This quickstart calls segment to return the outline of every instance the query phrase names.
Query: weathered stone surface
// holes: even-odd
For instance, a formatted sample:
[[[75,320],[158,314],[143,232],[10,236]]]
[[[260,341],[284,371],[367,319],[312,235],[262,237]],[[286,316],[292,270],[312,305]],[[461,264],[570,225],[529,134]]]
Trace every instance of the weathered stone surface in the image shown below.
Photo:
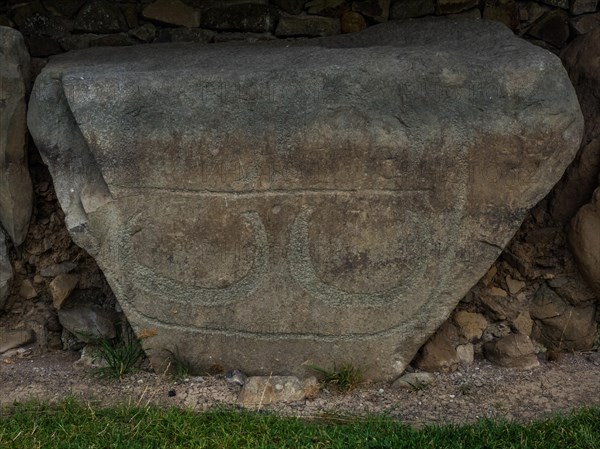
[[[141,26],[133,29],[128,32],[130,36],[134,37],[139,40],[148,43],[153,41],[156,35],[156,27],[150,23],[146,23]]]
[[[458,334],[458,329],[450,322],[445,322],[420,350],[414,361],[415,366],[420,369],[426,371],[441,371],[446,372],[456,370],[460,361],[456,349],[461,340]]]
[[[75,15],[85,2],[85,0],[44,0],[44,6],[51,12],[57,15],[61,15],[67,17],[71,17]]]
[[[598,0],[572,0],[570,6],[570,11],[572,15],[578,15],[586,13],[592,13],[596,11],[598,4]]]
[[[58,317],[61,325],[67,330],[73,334],[80,340],[87,343],[94,342],[101,340],[109,340],[116,337],[116,330],[115,326],[117,318],[115,312],[97,305],[90,301],[83,300],[77,301],[68,300],[58,311]]]
[[[483,18],[489,20],[494,20],[503,23],[510,28],[514,30],[519,26],[520,20],[518,5],[514,0],[487,0],[484,4]]]
[[[263,2],[257,1],[237,1],[229,3],[225,2],[210,7],[201,12],[200,25],[204,28],[225,31],[240,31],[260,33],[273,31],[278,17],[276,8]]]
[[[265,41],[270,41],[278,39],[272,34],[270,33],[258,33],[236,32],[222,32],[214,34],[214,43],[221,43],[228,42],[243,41],[247,43],[251,43]]]
[[[13,273],[12,269],[5,240],[5,236],[2,230],[0,230],[0,310],[2,310],[4,306],[10,290],[10,283],[13,277]]]
[[[35,287],[31,281],[31,280],[27,279],[22,282],[22,283],[19,290],[19,296],[24,299],[29,300],[34,298],[37,297],[38,293]]]
[[[460,364],[465,365],[471,365],[474,361],[474,345],[471,343],[465,343],[467,344],[457,345],[455,349],[456,349],[457,358]]]
[[[34,335],[31,329],[17,329],[13,330],[5,329],[0,329],[0,353],[22,346],[29,343],[33,341]]]
[[[345,0],[311,0],[306,3],[305,8],[309,14],[313,14],[326,16],[333,17],[341,17],[345,13],[351,10],[351,5],[349,1]]]
[[[529,312],[520,312],[511,322],[511,326],[513,330],[517,333],[529,336],[531,335],[533,327],[533,321],[530,316]]]
[[[572,32],[576,35],[580,35],[588,33],[596,28],[600,27],[600,13],[595,13],[593,14],[587,14],[582,16],[576,17],[570,19],[570,24]]]
[[[391,19],[402,19],[415,18],[433,14],[435,13],[435,0],[396,0],[391,4],[390,11],[390,15]]]
[[[581,273],[589,285],[600,299],[600,186],[595,191],[591,202],[580,209],[570,224],[568,236],[569,242]]]
[[[549,348],[563,351],[568,350],[590,350],[593,344],[597,329],[595,318],[596,308],[594,302],[585,306],[575,307],[571,306],[558,296],[554,291],[544,284],[537,291],[530,307],[530,314],[534,321],[532,337]]]
[[[198,27],[200,24],[200,16],[199,11],[179,0],[157,0],[143,8],[142,17],[149,19],[172,25],[187,27]]]
[[[341,33],[353,33],[362,31],[367,28],[367,23],[365,19],[361,14],[357,12],[350,11],[345,13],[340,19],[341,25]]]
[[[524,21],[526,26],[528,26],[534,23],[543,16],[543,15],[552,10],[549,6],[543,5],[536,2],[528,2],[521,6],[521,16]]]
[[[274,403],[281,402],[295,402],[303,400],[307,397],[307,392],[312,393],[317,383],[314,377],[307,379],[303,382],[296,377],[292,376],[255,376],[247,379],[238,397],[238,403],[244,407],[255,408]]]
[[[436,9],[437,14],[454,14],[462,12],[478,6],[478,0],[437,0]]]
[[[600,170],[600,28],[574,40],[564,51],[561,56],[564,64],[575,87],[585,119],[585,133],[582,148],[553,195],[550,209],[553,217],[560,222],[566,224],[575,214],[579,208],[590,201],[593,192],[597,186],[597,180]]]
[[[319,36],[330,36],[340,33],[340,19],[310,15],[302,16],[291,16],[285,15],[280,17],[277,27],[275,31],[275,35],[281,37],[306,36],[312,37]]]
[[[480,339],[488,324],[486,318],[482,314],[465,311],[457,311],[454,316],[454,321],[457,325],[459,334],[469,341]]]
[[[216,32],[201,29],[179,28],[167,28],[160,31],[156,40],[156,42],[184,42],[207,43],[212,42]]]
[[[106,0],[93,0],[84,5],[78,13],[74,23],[74,29],[80,31],[92,33],[113,33],[127,30],[127,22],[121,11],[117,5]]]
[[[541,0],[541,2],[551,6],[569,10],[569,0]]]
[[[78,265],[72,262],[63,262],[59,264],[54,264],[44,268],[40,270],[39,274],[44,277],[55,277],[60,275],[69,273],[75,269]]]
[[[409,373],[403,375],[399,378],[394,381],[392,385],[393,388],[411,390],[419,390],[431,384],[435,381],[435,375],[431,373],[425,372],[415,372]]]
[[[509,274],[509,276],[506,276],[506,282],[508,289],[510,293],[515,295],[519,293],[526,285],[524,281],[512,278]]]
[[[539,366],[539,361],[536,356],[533,344],[528,336],[520,334],[511,334],[496,341],[484,344],[484,356],[493,363],[501,366],[510,368],[531,369]]]
[[[62,305],[78,284],[79,280],[79,276],[72,274],[61,274],[52,280],[49,285],[49,290],[52,296],[54,308],[58,310],[62,307]]]
[[[24,241],[29,224],[32,208],[32,201],[33,191],[27,163],[27,146],[26,105],[25,101],[29,80],[30,60],[22,35],[12,28],[0,27],[0,213],[0,224],[15,244],[19,245]]]
[[[560,10],[556,10],[548,13],[543,17],[529,29],[528,34],[533,37],[540,39],[558,48],[562,47],[567,41],[570,35],[569,22],[569,15],[564,11]]]
[[[597,297],[597,296],[590,288],[582,277],[579,271],[575,272],[569,272],[555,278],[547,281],[548,285],[562,298],[566,300],[570,304],[577,307],[594,301]]]
[[[578,147],[583,125],[575,94],[558,58],[517,38],[502,25],[491,22],[428,20],[386,23],[360,33],[310,41],[206,46],[169,45],[87,50],[54,58],[37,79],[30,104],[29,125],[36,144],[48,165],[73,238],[97,260],[135,330],[156,329],[158,335],[144,340],[154,367],[161,368],[173,343],[200,368],[218,364],[227,369],[238,368],[249,374],[307,374],[306,361],[319,366],[351,362],[369,378],[394,379],[475,282],[481,278],[520,225],[527,210],[539,201],[559,178]]]
[[[277,6],[285,12],[291,14],[300,14],[302,11],[306,0],[272,0],[271,4],[272,3]]]

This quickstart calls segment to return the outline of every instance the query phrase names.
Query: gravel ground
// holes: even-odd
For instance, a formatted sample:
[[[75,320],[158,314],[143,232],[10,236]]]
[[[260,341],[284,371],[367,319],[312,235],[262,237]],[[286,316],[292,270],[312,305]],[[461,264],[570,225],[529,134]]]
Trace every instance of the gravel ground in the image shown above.
[[[600,352],[566,354],[557,362],[541,361],[541,366],[529,371],[499,368],[484,360],[476,360],[474,364],[453,373],[436,373],[434,382],[425,388],[408,390],[396,389],[387,383],[366,383],[346,394],[323,390],[317,397],[294,403],[273,405],[263,407],[285,415],[312,417],[338,417],[376,413],[385,413],[408,423],[419,425],[430,423],[466,423],[483,417],[512,419],[525,422],[590,404],[600,405]],[[190,377],[177,382],[168,376],[140,370],[131,374],[121,381],[98,379],[89,367],[78,367],[74,365],[80,355],[75,352],[55,351],[36,356],[13,357],[0,360],[0,407],[32,399],[56,401],[71,395],[100,405],[131,404],[145,405],[149,403],[203,410],[218,406],[235,406],[240,387],[226,382],[223,376]]]

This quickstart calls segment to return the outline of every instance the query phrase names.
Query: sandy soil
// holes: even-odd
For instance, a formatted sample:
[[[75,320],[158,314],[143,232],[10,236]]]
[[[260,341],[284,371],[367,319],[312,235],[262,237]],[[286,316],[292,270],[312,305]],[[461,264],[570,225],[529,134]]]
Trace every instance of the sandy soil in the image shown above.
[[[528,371],[499,368],[484,360],[477,360],[474,364],[453,373],[437,373],[435,382],[421,390],[399,390],[386,383],[364,384],[349,393],[341,394],[324,390],[315,398],[296,403],[271,405],[264,407],[282,414],[309,417],[351,414],[384,413],[415,425],[449,422],[459,423],[473,421],[482,417],[498,417],[526,421],[592,404],[600,405],[600,353],[565,354],[558,362],[541,361],[541,367]],[[216,406],[235,406],[240,387],[227,382],[223,376],[192,377],[177,381],[166,375],[159,375],[146,371],[139,371],[131,374],[121,381],[98,379],[91,368],[73,366],[79,355],[75,352],[55,351],[36,356],[14,357],[0,360],[0,407],[32,399],[56,401],[70,395],[101,405],[111,405],[120,403],[144,405],[149,403],[203,410]]]

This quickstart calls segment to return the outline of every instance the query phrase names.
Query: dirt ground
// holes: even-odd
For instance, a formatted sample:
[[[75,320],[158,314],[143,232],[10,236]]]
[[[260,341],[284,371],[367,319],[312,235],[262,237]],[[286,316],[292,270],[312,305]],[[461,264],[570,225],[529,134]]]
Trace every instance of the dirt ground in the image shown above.
[[[437,373],[433,383],[422,389],[402,390],[385,383],[367,383],[346,394],[323,390],[316,398],[295,403],[271,405],[263,408],[287,415],[312,417],[338,415],[359,415],[371,413],[385,413],[408,423],[419,425],[430,423],[465,423],[484,417],[513,419],[527,421],[593,404],[600,405],[600,352],[566,354],[557,362],[541,361],[541,366],[529,371],[499,368],[484,360],[476,360],[474,364],[453,373]],[[0,360],[0,407],[33,399],[57,401],[67,396],[73,396],[99,405],[130,404],[140,405],[153,404],[182,407],[201,411],[217,406],[236,406],[236,400],[241,387],[227,382],[223,376],[192,377],[176,381],[168,375],[159,375],[146,371],[134,372],[121,381],[97,378],[91,368],[73,366],[79,356],[78,352],[54,351],[36,356],[15,357]]]

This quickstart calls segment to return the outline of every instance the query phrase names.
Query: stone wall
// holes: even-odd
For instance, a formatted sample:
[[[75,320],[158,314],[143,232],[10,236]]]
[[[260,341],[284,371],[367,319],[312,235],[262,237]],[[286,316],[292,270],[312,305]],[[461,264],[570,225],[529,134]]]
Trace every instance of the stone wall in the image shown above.
[[[358,1],[344,0],[241,0],[230,1],[190,0],[123,0],[119,1],[99,0],[41,0],[31,1],[9,0],[0,4],[0,25],[15,27],[23,33],[32,57],[43,58],[67,51],[96,46],[120,46],[144,43],[181,41],[206,43],[232,41],[325,36],[359,31],[374,24],[389,20],[415,18],[437,15],[454,15],[500,21],[519,35],[556,52],[576,36],[587,33],[600,25],[600,14],[597,10],[597,0],[550,0],[540,1],[484,0],[362,0]]]
[[[34,78],[50,56],[72,50],[98,46],[119,46],[166,42],[190,42],[209,43],[303,38],[355,32],[383,21],[439,15],[456,15],[500,21],[528,40],[558,54],[577,37],[600,28],[597,0],[548,0],[541,2],[432,0],[428,1],[342,0],[206,1],[160,0],[154,1],[60,0],[11,1],[0,3],[0,25],[13,27],[21,31],[32,58],[31,69]],[[578,209],[591,199],[591,191],[571,193],[570,188],[582,180],[575,166],[555,190],[533,210],[511,243],[487,274],[468,294],[448,321],[422,350],[415,363],[423,369],[453,369],[461,363],[468,363],[476,354],[484,354],[501,365],[532,366],[531,354],[538,351],[588,349],[597,344],[596,300],[598,296],[581,277],[579,268],[569,249],[565,230]],[[34,330],[37,348],[77,348],[86,343],[71,332],[89,333],[102,328],[101,337],[115,336],[115,327],[105,323],[117,323],[120,311],[102,274],[91,257],[73,243],[66,230],[50,177],[35,148],[31,144],[28,151],[29,165],[33,180],[33,210],[30,227],[23,244],[7,244],[14,276],[0,322],[3,328],[30,327]],[[583,166],[592,191],[597,185],[598,169],[581,157],[594,159],[599,151],[581,153],[575,163]],[[595,148],[595,137],[589,132],[583,144]],[[91,309],[97,313],[99,322],[85,321]],[[0,265],[0,286],[2,290],[3,269]],[[593,121],[593,111],[587,114],[586,120]],[[524,351],[511,352],[516,346]]]

